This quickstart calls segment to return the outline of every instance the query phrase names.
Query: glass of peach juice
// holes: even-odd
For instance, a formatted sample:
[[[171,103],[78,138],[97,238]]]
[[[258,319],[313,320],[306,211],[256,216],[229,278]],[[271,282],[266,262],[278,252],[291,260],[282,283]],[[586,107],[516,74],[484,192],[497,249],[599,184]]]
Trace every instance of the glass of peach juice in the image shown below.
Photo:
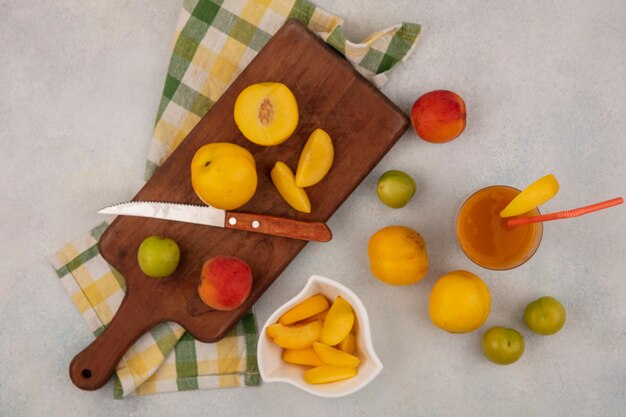
[[[484,268],[492,270],[509,270],[520,266],[530,259],[536,252],[541,242],[543,231],[543,223],[536,223],[511,227],[506,224],[506,219],[500,217],[500,213],[521,191],[509,186],[495,185],[478,190],[465,200],[458,212],[456,220],[456,234],[458,243],[465,254],[471,261]],[[538,208],[524,214],[518,217],[535,216],[540,214]]]

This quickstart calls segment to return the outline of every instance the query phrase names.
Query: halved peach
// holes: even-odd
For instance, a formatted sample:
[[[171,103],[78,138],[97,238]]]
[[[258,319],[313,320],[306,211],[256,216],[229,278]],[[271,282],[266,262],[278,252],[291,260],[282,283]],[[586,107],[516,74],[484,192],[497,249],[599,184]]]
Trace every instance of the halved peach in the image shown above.
[[[285,84],[273,82],[265,82],[251,85],[243,90],[237,98],[234,107],[234,119],[239,129],[245,137],[254,143],[263,146],[270,146],[277,145],[285,141],[295,131],[299,118],[298,106],[294,95]]]

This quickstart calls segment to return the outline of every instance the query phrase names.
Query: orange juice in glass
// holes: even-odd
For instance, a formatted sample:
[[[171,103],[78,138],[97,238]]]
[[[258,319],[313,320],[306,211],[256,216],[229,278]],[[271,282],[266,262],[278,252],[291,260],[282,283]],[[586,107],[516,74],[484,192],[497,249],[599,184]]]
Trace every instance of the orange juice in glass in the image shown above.
[[[511,227],[506,225],[506,219],[500,218],[500,213],[521,191],[509,186],[496,185],[484,188],[474,193],[464,202],[457,215],[456,224],[456,232],[458,243],[468,258],[481,267],[493,270],[506,270],[518,267],[523,264],[533,256],[540,244],[543,231],[542,223],[537,223]],[[521,216],[533,216],[541,214],[537,208]]]

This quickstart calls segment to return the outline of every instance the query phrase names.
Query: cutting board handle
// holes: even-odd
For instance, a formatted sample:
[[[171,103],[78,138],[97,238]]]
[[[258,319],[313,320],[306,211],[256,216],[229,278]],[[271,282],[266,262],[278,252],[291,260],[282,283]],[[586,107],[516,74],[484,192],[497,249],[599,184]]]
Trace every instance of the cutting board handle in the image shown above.
[[[102,333],[88,346],[74,357],[70,364],[69,371],[72,382],[78,387],[84,390],[96,390],[106,384],[114,372],[120,360],[134,342],[158,323],[150,318],[152,309],[147,306],[141,306],[141,297],[145,297],[145,293],[133,298],[133,292],[129,290],[112,320]],[[150,296],[145,299],[150,300]]]

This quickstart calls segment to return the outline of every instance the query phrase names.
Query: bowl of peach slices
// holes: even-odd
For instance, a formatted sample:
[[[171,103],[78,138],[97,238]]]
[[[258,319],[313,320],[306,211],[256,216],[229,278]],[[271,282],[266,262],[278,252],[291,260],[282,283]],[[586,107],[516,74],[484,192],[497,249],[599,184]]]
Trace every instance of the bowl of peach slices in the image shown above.
[[[257,351],[260,374],[265,382],[285,382],[320,397],[341,397],[354,393],[367,385],[382,371],[383,365],[374,351],[367,312],[361,300],[349,289],[336,281],[320,276],[311,276],[302,291],[275,311],[269,318],[261,330]]]

